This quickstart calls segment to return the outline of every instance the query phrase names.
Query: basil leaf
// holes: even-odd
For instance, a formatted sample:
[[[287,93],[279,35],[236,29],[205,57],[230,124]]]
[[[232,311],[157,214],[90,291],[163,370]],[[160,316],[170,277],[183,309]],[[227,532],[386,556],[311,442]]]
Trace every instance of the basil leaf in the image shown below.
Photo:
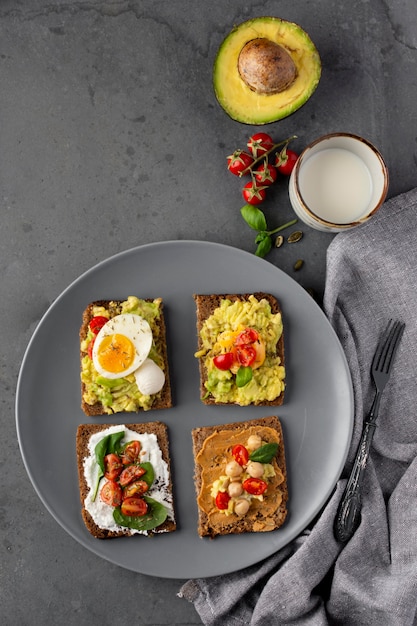
[[[267,230],[267,224],[265,216],[263,212],[255,206],[247,204],[241,208],[241,214],[246,223],[254,230],[263,231]]]
[[[266,444],[255,450],[249,455],[249,460],[263,463],[270,463],[276,454],[278,449],[278,444],[270,442]]]
[[[237,370],[236,379],[236,383],[237,387],[242,387],[249,383],[252,379],[252,369],[253,368],[249,367],[240,366],[238,372]]]
[[[262,241],[256,242],[258,245],[255,254],[257,256],[263,258],[268,254],[271,249],[272,245],[271,237],[268,235],[261,240]]]
[[[149,487],[151,487],[154,481],[155,476],[153,467],[151,463],[149,462],[143,462],[145,463],[140,463],[139,466],[146,470],[146,473],[142,475],[141,479],[145,481]]]
[[[99,468],[96,484],[92,500],[94,501],[97,495],[99,483],[105,472],[104,461],[105,456],[110,453],[116,453],[119,449],[119,444],[124,435],[124,430],[108,435],[100,440],[95,447],[95,458]]]
[[[149,497],[143,495],[143,499],[148,503],[148,512],[142,516],[127,516],[123,515],[119,507],[114,509],[113,513],[113,517],[116,523],[121,526],[137,530],[151,530],[161,525],[166,520],[168,513],[164,505]]]

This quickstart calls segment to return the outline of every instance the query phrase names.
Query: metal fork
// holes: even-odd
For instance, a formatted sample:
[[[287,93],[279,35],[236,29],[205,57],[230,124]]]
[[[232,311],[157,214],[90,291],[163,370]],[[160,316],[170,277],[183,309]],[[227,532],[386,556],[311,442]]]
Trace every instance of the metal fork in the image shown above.
[[[352,536],[359,524],[361,517],[361,496],[360,489],[376,425],[382,393],[389,379],[395,355],[406,325],[398,321],[394,322],[390,320],[377,346],[371,366],[371,373],[376,389],[375,397],[368,416],[364,423],[363,430],[352,470],[338,509],[334,525],[334,534],[338,541],[345,542]]]

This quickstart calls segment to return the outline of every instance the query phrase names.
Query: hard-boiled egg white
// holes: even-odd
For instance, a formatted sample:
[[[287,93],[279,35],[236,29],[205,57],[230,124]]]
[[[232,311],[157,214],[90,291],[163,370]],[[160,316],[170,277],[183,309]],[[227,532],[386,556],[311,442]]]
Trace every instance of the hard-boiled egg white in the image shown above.
[[[116,316],[108,321],[100,330],[94,343],[92,355],[94,367],[99,374],[109,379],[114,379],[123,377],[133,373],[139,368],[148,356],[152,345],[152,331],[147,321],[139,315],[127,313]]]
[[[162,369],[151,359],[147,358],[144,362],[134,374],[137,386],[140,392],[145,395],[150,395],[158,393],[162,388],[165,382],[165,375]]]

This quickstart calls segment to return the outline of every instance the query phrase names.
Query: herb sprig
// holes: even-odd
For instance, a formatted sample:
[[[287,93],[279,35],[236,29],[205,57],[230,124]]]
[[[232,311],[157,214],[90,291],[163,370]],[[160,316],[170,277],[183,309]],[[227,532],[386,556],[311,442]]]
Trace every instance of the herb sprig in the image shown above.
[[[297,223],[297,219],[292,220],[272,230],[268,230],[267,220],[262,210],[252,205],[246,204],[240,210],[242,217],[249,227],[258,232],[255,239],[255,244],[258,244],[254,255],[264,258],[270,251],[272,247],[272,236],[281,231]]]

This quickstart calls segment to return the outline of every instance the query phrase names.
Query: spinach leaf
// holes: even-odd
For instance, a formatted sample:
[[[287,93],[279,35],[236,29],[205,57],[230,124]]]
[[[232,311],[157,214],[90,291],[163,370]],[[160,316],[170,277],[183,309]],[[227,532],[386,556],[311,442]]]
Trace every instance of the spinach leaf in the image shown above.
[[[139,464],[139,466],[146,470],[146,473],[142,475],[141,479],[145,481],[149,487],[151,487],[154,481],[155,476],[153,467],[151,463],[149,462],[144,462]]]
[[[279,447],[277,443],[270,442],[272,443],[267,443],[252,452],[249,456],[249,460],[263,463],[270,463],[276,454]]]
[[[252,378],[253,373],[251,367],[248,367],[240,366],[238,372],[237,370],[236,379],[236,383],[237,387],[242,387],[249,383]]]
[[[148,503],[148,512],[142,516],[126,516],[122,514],[119,507],[113,510],[113,517],[116,523],[121,526],[137,530],[151,530],[161,525],[166,520],[168,513],[164,505],[147,496],[143,496],[143,499]]]

